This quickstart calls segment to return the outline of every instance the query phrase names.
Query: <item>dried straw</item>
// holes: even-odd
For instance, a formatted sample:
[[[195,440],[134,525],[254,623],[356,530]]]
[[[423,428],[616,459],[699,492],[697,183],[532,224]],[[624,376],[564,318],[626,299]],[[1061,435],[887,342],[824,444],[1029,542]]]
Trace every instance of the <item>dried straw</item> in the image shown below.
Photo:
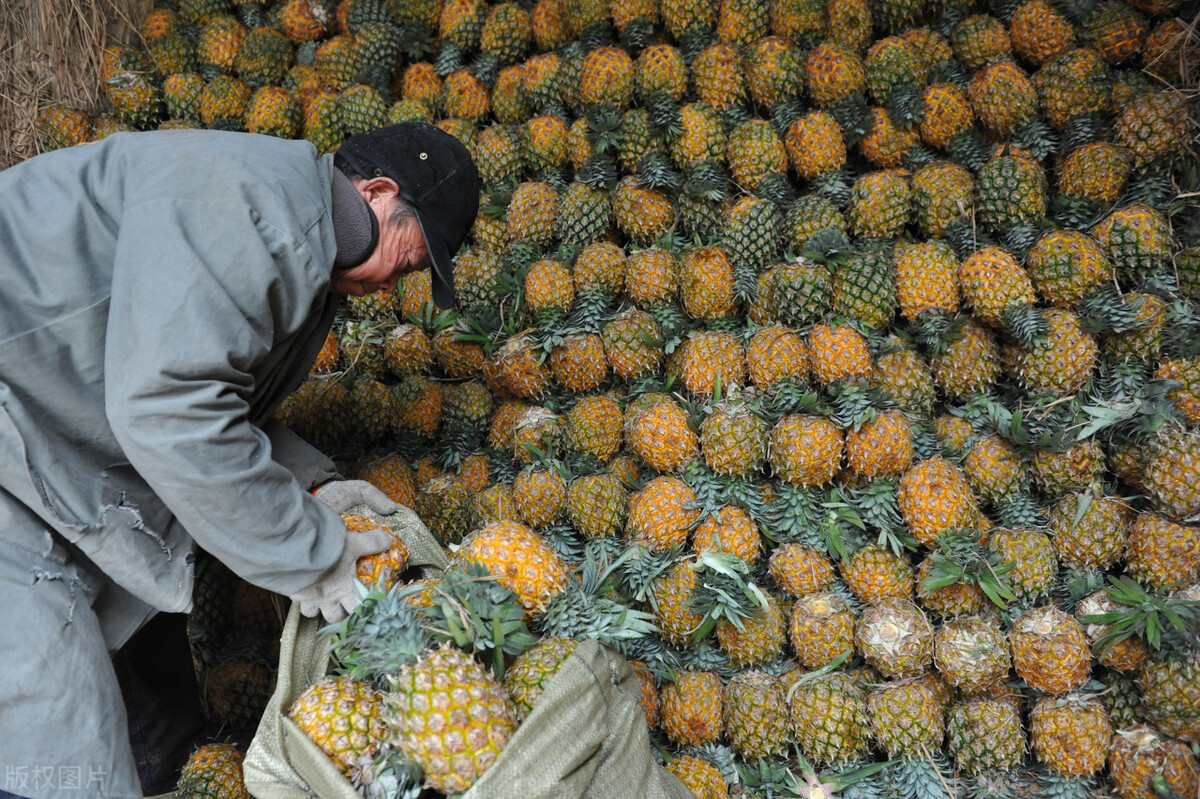
[[[137,24],[153,6],[153,0],[6,0],[0,4],[0,168],[4,168],[37,153],[35,125],[38,112],[45,107],[62,104],[93,111],[100,93],[96,77],[103,47],[110,42],[131,41],[136,37]]]

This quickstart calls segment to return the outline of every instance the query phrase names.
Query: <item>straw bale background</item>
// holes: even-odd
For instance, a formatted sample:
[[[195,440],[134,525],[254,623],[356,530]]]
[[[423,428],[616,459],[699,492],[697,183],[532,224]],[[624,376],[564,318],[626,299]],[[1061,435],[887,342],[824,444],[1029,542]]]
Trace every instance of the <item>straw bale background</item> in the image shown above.
[[[50,105],[64,104],[91,110],[96,103],[98,95],[97,76],[101,50],[109,42],[135,40],[138,23],[153,6],[153,0],[3,0],[0,4],[0,169],[36,154],[35,119],[38,111]]]

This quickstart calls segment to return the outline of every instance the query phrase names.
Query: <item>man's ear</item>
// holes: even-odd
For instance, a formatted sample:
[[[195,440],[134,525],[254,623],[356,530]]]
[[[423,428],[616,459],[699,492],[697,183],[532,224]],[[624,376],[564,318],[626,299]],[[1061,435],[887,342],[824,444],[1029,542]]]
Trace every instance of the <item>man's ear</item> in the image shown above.
[[[355,182],[356,186],[366,201],[370,203],[376,199],[386,199],[398,195],[399,189],[398,184],[388,176],[377,176]]]

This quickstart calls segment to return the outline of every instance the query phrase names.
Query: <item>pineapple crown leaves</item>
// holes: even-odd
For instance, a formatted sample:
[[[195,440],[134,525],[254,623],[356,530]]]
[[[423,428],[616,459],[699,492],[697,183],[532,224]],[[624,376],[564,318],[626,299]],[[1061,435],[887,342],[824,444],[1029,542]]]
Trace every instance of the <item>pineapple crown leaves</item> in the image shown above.
[[[1031,348],[1044,341],[1049,332],[1049,324],[1042,311],[1029,303],[1015,301],[1009,303],[1002,312],[1002,320],[1004,327],[1020,346],[1026,348]]]
[[[565,523],[543,525],[539,530],[542,535],[554,550],[561,556],[570,561],[578,561],[584,554],[584,539],[572,525]]]
[[[359,680],[376,683],[385,679],[387,675],[398,673],[403,666],[412,664],[431,643],[432,638],[418,609],[410,600],[420,588],[397,584],[387,591],[368,588],[358,583],[361,601],[358,607],[342,621],[324,628],[321,633],[331,636],[330,655],[338,671]]]
[[[959,786],[954,769],[941,751],[926,751],[924,757],[903,757],[895,760],[887,775],[895,795],[909,797],[913,799],[944,799],[958,795]]]
[[[858,432],[864,424],[874,420],[880,412],[895,407],[894,401],[881,389],[877,387],[849,383],[836,386],[831,390],[830,404],[833,410],[829,417],[840,427]]]
[[[763,529],[763,536],[774,544],[794,541],[804,543],[825,554],[829,552],[825,538],[821,531],[820,522],[824,517],[823,492],[783,482],[777,485],[775,497],[767,507],[766,516],[769,522]]]
[[[1079,620],[1084,624],[1105,624],[1112,625],[1093,643],[1093,651],[1098,657],[1120,642],[1135,636],[1142,639],[1155,650],[1164,652],[1170,656],[1184,655],[1196,647],[1198,621],[1200,617],[1200,600],[1182,599],[1150,592],[1128,575],[1108,575],[1109,586],[1105,590],[1106,595],[1119,607],[1107,613],[1086,615]]]
[[[622,47],[628,51],[634,58],[644,48],[655,41],[654,23],[642,17],[637,17],[629,22],[620,33],[619,39]]]
[[[698,581],[688,605],[692,611],[705,618],[692,634],[693,641],[706,637],[719,620],[726,620],[740,630],[744,630],[744,620],[761,614],[767,610],[767,596],[752,579],[750,567],[744,560],[733,555],[711,551],[701,551],[689,565],[698,573]]]
[[[1169,354],[1178,357],[1194,357],[1200,354],[1200,313],[1187,300],[1177,299],[1169,304],[1167,310],[1167,322],[1164,332],[1164,350]]]
[[[1015,568],[1015,563],[1001,561],[998,554],[980,544],[977,531],[969,530],[948,530],[938,537],[936,549],[929,554],[931,569],[928,576],[921,581],[921,589],[927,593],[958,583],[977,585],[994,605],[1003,610],[1017,598],[1006,576]]]
[[[1167,426],[1179,418],[1179,412],[1169,393],[1181,385],[1177,381],[1150,376],[1144,364],[1134,361],[1105,362],[1100,365],[1099,374],[1094,378],[1088,395],[1081,400],[1079,407],[1085,421],[1080,423],[1075,433],[1076,441],[1082,441],[1103,431],[1109,437],[1128,439],[1143,438]]]
[[[586,556],[578,570],[579,580],[552,597],[536,621],[545,636],[567,636],[582,640],[596,639],[607,645],[652,634],[657,632],[652,614],[633,609],[617,598],[622,566],[635,554],[629,549],[602,568],[598,559]]]
[[[416,311],[406,314],[405,321],[417,326],[430,336],[454,325],[458,318],[458,313],[453,310],[439,310],[432,301],[425,301]]]
[[[678,191],[683,186],[684,178],[661,153],[651,152],[643,156],[639,161],[637,167],[636,182],[639,187],[653,189],[660,189],[672,192]]]
[[[614,154],[619,150],[623,120],[623,116],[614,106],[603,104],[590,109],[586,112],[587,128],[587,135],[595,154]]]
[[[655,581],[665,574],[680,560],[683,548],[673,547],[663,550],[650,550],[637,545],[631,545],[627,551],[627,557],[622,558],[616,573],[620,583],[621,592],[635,602],[649,605],[653,610],[657,610],[654,588]]]
[[[467,54],[457,45],[444,42],[433,62],[436,73],[443,78],[460,69],[464,66]]]
[[[435,643],[449,642],[491,666],[497,678],[502,678],[505,656],[516,657],[538,641],[525,624],[525,612],[515,593],[501,584],[481,563],[469,562],[463,566],[447,570],[433,590],[433,606],[421,609],[426,630]]]
[[[380,743],[375,753],[361,755],[352,770],[350,777],[352,785],[366,799],[419,799],[423,791],[423,773],[420,767],[408,759],[402,750],[387,741]]]
[[[998,526],[1009,529],[1044,528],[1049,521],[1044,507],[1028,491],[1018,488],[1011,493],[993,503],[993,514],[996,519]]]
[[[761,489],[749,480],[719,476],[698,459],[687,466],[682,476],[698,499],[687,507],[700,510],[699,518],[701,522],[708,515],[718,516],[722,508],[732,506],[744,509],[761,528],[768,525],[769,516]]]
[[[951,344],[962,337],[965,317],[937,312],[925,312],[910,324],[907,333],[920,347],[933,354],[943,354]]]
[[[873,113],[869,104],[861,92],[853,91],[839,98],[831,104],[828,110],[841,128],[847,148],[855,147],[870,133],[874,125]]]
[[[683,133],[683,125],[678,103],[665,93],[657,92],[647,97],[644,104],[650,120],[651,125],[661,139],[668,143],[675,139]]]
[[[720,163],[716,161],[705,161],[693,166],[685,172],[685,179],[681,192],[691,197],[702,199],[716,203],[723,201],[728,194],[728,178]]]
[[[1077,307],[1077,311],[1082,328],[1093,335],[1108,336],[1130,332],[1142,329],[1149,325],[1152,320],[1141,318],[1138,312],[1141,300],[1132,301],[1110,285],[1105,285],[1083,298]]]
[[[575,173],[575,179],[593,189],[603,189],[609,192],[615,187],[620,177],[620,169],[612,153],[595,150],[592,153]]]
[[[921,87],[910,83],[895,86],[885,104],[885,109],[892,123],[902,129],[909,130],[921,124],[925,115],[925,105]]]
[[[800,257],[831,268],[839,266],[845,262],[853,252],[853,248],[845,233],[835,228],[822,228],[811,235],[801,248]]]
[[[918,548],[917,541],[908,531],[903,521],[899,508],[897,496],[897,481],[889,479],[877,478],[856,487],[845,489],[845,495],[869,529],[874,529],[878,533],[876,543],[891,550],[895,555],[906,556]]]
[[[1059,137],[1053,128],[1041,117],[1033,116],[1015,131],[1011,140],[1012,146],[1032,153],[1039,162],[1043,161],[1059,148]]]
[[[801,786],[801,795],[809,799],[822,799],[840,794],[845,799],[880,799],[893,795],[884,779],[884,771],[891,768],[895,761],[890,760],[863,765],[855,762],[838,765],[809,778],[809,785],[815,784],[825,792],[819,797],[814,791],[804,792],[805,786]]]

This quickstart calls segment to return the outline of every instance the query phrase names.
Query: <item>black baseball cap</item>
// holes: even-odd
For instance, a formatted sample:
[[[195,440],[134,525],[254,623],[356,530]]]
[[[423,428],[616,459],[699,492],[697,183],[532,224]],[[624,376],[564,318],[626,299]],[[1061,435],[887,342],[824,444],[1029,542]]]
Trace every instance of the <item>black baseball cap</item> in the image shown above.
[[[479,180],[477,170],[466,147],[454,136],[430,124],[417,122],[403,122],[348,137],[336,152],[354,171],[367,178],[385,176],[397,182],[400,196],[413,206],[430,256],[432,293],[436,304],[444,309],[455,305],[452,259],[466,238],[477,214],[479,199]]]

